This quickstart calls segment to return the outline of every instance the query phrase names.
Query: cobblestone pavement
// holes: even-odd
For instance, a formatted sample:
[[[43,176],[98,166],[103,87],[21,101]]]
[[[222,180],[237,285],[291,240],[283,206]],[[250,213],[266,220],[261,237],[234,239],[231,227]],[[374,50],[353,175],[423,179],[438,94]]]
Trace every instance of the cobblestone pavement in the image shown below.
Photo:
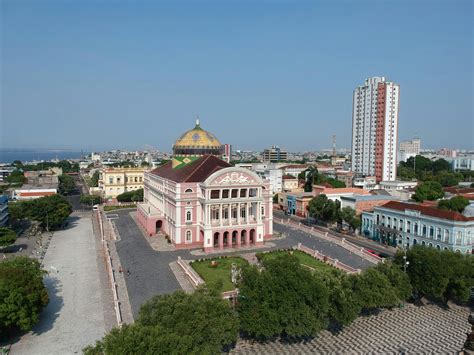
[[[253,343],[241,340],[231,352],[233,354],[372,354],[456,354],[462,347],[470,327],[467,321],[469,309],[453,305],[448,311],[433,304],[420,307],[409,305],[402,309],[385,310],[377,315],[359,317],[355,322],[337,334],[326,331],[321,332],[317,337],[312,340],[305,342],[286,343],[279,341],[264,343]]]
[[[170,268],[170,263],[177,260],[178,255],[187,260],[197,259],[205,255],[197,255],[196,251],[183,250],[167,251],[157,251],[152,248],[130,214],[129,210],[117,210],[111,213],[119,215],[119,218],[113,221],[119,234],[120,238],[115,244],[122,268],[130,271],[130,275],[125,275],[125,279],[130,303],[134,317],[136,318],[141,305],[155,295],[171,293],[182,288]],[[289,237],[275,239],[268,243],[271,248],[262,248],[267,250],[294,247],[299,242],[311,248],[316,249],[327,255],[337,259],[355,268],[365,269],[373,264],[335,244],[300,231],[275,223],[275,231],[288,233]],[[222,255],[238,255],[252,250],[248,249],[233,250],[229,253],[223,253],[213,254],[213,256]]]

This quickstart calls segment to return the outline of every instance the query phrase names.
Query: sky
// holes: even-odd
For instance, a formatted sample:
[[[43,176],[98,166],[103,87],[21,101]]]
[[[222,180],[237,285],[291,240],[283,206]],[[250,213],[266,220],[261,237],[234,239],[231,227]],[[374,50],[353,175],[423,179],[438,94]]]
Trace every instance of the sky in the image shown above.
[[[399,141],[418,135],[422,140],[422,148],[474,149],[473,68],[473,2],[469,0],[327,1],[88,1],[51,1],[1,0],[0,5],[1,16],[0,79],[0,148],[127,149],[155,148],[168,151],[180,134],[193,127],[197,114],[203,128],[215,134],[222,143],[232,144],[234,149],[257,150],[273,145],[278,145],[291,151],[308,151],[331,147],[332,134],[337,135],[337,146],[350,148],[352,123],[352,95],[354,88],[372,76],[384,76],[400,85]]]

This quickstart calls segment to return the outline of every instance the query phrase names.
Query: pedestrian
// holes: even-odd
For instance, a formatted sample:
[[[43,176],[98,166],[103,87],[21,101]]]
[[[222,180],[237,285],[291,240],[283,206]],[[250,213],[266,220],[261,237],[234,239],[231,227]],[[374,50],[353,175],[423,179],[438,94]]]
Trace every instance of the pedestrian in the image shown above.
[[[121,265],[119,267],[119,271],[118,269],[119,273],[121,273],[123,272]]]
[[[128,268],[127,271],[127,275],[130,276],[130,272]]]

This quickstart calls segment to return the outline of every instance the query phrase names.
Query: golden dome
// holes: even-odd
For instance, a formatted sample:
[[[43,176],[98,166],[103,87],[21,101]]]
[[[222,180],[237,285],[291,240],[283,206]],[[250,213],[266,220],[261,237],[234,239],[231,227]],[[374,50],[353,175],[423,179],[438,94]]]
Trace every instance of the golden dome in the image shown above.
[[[179,137],[176,141],[173,147],[173,150],[190,149],[221,149],[221,144],[217,138],[211,133],[205,130],[200,127],[199,120],[197,120],[194,128],[186,132]]]

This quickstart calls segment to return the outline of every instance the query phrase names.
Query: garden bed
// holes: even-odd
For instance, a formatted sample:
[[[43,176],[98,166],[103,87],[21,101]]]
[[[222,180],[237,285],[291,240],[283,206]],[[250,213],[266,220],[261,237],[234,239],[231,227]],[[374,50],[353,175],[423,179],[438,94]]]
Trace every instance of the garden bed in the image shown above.
[[[326,273],[324,272],[333,273],[338,273],[341,271],[334,267],[323,262],[301,251],[297,250],[281,250],[277,251],[263,253],[260,253],[256,255],[259,260],[265,260],[277,258],[279,256],[291,254],[296,257],[297,257],[301,265],[305,266],[319,272]]]
[[[231,269],[233,262],[239,267],[249,265],[247,261],[239,257],[223,257],[219,258],[215,258],[195,261],[190,264],[191,266],[207,284],[211,288],[216,288],[220,292],[224,292],[234,290],[236,286],[232,283],[231,276]]]

